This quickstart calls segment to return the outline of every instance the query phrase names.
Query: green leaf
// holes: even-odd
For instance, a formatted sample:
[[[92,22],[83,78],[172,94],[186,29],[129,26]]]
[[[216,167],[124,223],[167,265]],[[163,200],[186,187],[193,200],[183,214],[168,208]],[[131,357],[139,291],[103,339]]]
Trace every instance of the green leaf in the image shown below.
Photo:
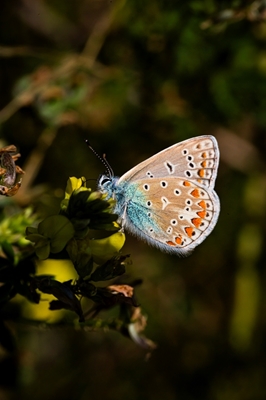
[[[121,275],[125,273],[125,267],[124,263],[125,259],[130,256],[126,255],[128,256],[119,256],[113,257],[113,258],[97,268],[92,274],[90,278],[90,280],[94,281],[95,282],[109,280]]]
[[[38,232],[38,229],[34,227],[26,227],[26,235],[35,234],[39,233]]]
[[[83,278],[87,276],[91,273],[93,266],[93,261],[90,248],[87,240],[82,240],[72,239],[68,244],[66,249],[72,262],[73,262],[75,268],[79,275],[79,276]]]
[[[38,232],[42,235],[50,239],[51,253],[57,253],[63,250],[69,240],[73,237],[75,232],[72,224],[67,217],[60,215],[52,216],[48,217],[39,224],[38,228]]]
[[[87,281],[81,281],[81,282],[79,285],[79,291],[82,296],[95,300],[96,299],[94,299],[97,294],[97,289],[94,285]]]
[[[76,312],[80,318],[80,321],[84,321],[84,318],[80,303],[80,302],[74,293],[74,289],[70,282],[66,282],[62,283],[58,281],[45,278],[46,279],[34,279],[34,283],[37,288],[44,293],[51,294],[56,297],[60,301],[61,307]]]
[[[42,247],[39,247],[35,249],[35,252],[37,256],[40,260],[44,260],[48,258],[50,253],[50,244],[48,244]]]
[[[115,256],[116,256],[123,246],[125,242],[125,236],[123,232],[117,232],[112,235],[108,237],[103,239],[91,240],[89,241],[89,245],[91,249],[92,254],[96,262],[100,264],[106,261]]]
[[[13,247],[10,243],[5,240],[6,241],[1,242],[1,246],[3,251],[7,257],[11,262],[14,262],[15,256]]]

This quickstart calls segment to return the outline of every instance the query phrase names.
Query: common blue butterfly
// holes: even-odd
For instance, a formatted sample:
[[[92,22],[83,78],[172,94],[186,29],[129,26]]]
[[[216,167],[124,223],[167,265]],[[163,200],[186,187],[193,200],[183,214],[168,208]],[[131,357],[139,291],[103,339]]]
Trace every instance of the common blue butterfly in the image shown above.
[[[167,148],[142,162],[130,170],[121,177],[115,177],[112,170],[106,160],[104,160],[107,170],[107,175],[101,175],[98,182],[98,190],[107,195],[107,199],[114,198],[116,202],[114,213],[118,214],[123,228],[163,251],[181,255],[186,255],[206,238],[211,232],[216,224],[220,209],[220,203],[214,187],[219,161],[219,151],[216,139],[208,134],[186,140]]]

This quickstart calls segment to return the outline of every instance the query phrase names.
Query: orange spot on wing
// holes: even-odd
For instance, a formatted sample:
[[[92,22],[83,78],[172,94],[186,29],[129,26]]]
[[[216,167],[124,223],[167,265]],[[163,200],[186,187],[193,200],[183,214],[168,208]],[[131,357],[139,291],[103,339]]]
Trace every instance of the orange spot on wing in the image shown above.
[[[186,181],[184,181],[183,184],[185,186],[191,186],[190,182]]]
[[[201,218],[205,218],[206,214],[206,211],[200,211],[196,213],[198,214],[197,215]]]
[[[201,165],[203,168],[206,168],[207,164],[207,161],[206,160],[202,162]]]
[[[199,202],[198,205],[203,208],[205,209],[206,207],[206,202],[203,200]]]
[[[166,243],[170,246],[176,246],[176,244],[175,243],[171,241],[167,241]]]
[[[202,153],[202,158],[207,158],[207,153],[205,152]]]
[[[181,245],[182,241],[182,237],[178,236],[180,237],[175,237],[175,240],[176,244]]]
[[[191,237],[193,232],[193,228],[191,227],[186,227],[185,230],[188,236]]]
[[[202,169],[198,171],[198,174],[201,178],[204,177],[205,173],[206,172]]]
[[[191,193],[192,196],[195,197],[200,197],[200,193],[198,189],[194,189]]]
[[[197,229],[200,225],[202,220],[200,219],[202,218],[195,218],[191,219],[191,221],[195,227],[196,225]]]

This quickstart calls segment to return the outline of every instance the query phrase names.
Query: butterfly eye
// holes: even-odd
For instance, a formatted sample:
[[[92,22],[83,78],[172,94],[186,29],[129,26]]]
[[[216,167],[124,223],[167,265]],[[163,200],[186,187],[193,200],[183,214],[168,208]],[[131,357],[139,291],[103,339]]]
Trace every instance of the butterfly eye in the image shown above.
[[[99,181],[99,185],[104,185],[109,182],[111,181],[111,179],[105,176],[101,176],[103,177],[100,177]]]

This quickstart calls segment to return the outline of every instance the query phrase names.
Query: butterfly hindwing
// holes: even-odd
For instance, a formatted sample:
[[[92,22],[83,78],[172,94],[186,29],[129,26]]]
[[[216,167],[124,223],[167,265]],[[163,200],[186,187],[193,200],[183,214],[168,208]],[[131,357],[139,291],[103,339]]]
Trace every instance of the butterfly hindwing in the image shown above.
[[[191,250],[197,245],[202,242],[215,226],[219,212],[219,199],[215,192],[206,189],[184,179],[178,179],[171,177],[167,179],[162,178],[144,179],[138,181],[138,187],[133,198],[127,200],[127,205],[125,225],[131,232],[137,234],[147,241],[160,248],[166,251],[183,254]]]

